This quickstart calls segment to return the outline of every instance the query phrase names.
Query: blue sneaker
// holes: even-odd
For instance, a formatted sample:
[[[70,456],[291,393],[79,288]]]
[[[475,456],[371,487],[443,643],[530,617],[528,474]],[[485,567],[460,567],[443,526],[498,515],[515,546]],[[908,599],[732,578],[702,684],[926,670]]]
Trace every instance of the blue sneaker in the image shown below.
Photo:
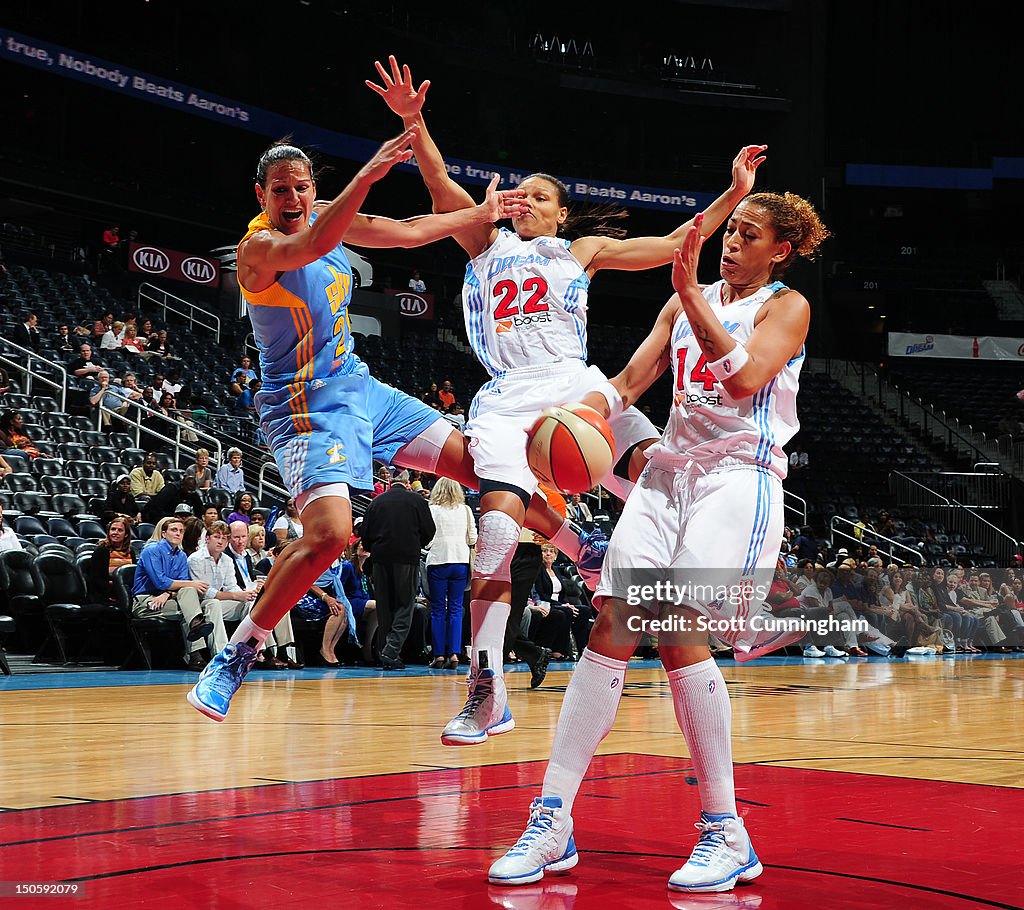
[[[231,699],[252,667],[257,655],[256,650],[245,643],[228,643],[204,669],[196,683],[187,695],[188,702],[199,711],[217,722],[222,722],[225,718],[230,706]]]
[[[700,822],[695,825],[700,832],[699,840],[686,863],[669,878],[668,886],[669,890],[695,892],[720,892],[732,890],[738,881],[747,882],[757,878],[764,870],[754,850],[741,819],[730,815],[716,815],[702,812]]]
[[[577,569],[585,584],[591,592],[595,591],[599,580],[604,560],[608,547],[608,539],[601,529],[596,527],[590,531],[581,530],[579,536],[580,552],[576,562]]]
[[[566,812],[559,797],[536,797],[531,805],[529,824],[515,845],[502,857],[493,863],[488,874],[489,883],[504,885],[524,885],[540,880],[546,872],[565,871],[576,866],[579,859],[573,836],[573,824],[571,816]]]

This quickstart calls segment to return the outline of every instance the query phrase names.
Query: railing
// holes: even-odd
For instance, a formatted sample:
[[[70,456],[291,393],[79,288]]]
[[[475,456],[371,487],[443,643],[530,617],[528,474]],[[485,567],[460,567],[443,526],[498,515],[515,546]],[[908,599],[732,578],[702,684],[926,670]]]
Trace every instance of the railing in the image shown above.
[[[25,382],[22,390],[24,394],[31,395],[33,383],[37,382],[56,391],[54,396],[59,403],[61,412],[65,410],[67,382],[67,371],[62,364],[55,363],[42,356],[7,339],[3,339],[4,353],[0,353],[0,363],[24,375]],[[60,378],[54,379],[32,369],[31,364],[35,360],[47,370]],[[22,355],[23,360],[19,361],[8,355],[7,349],[12,349],[13,353]]]
[[[143,433],[175,446],[175,454],[185,453],[193,458],[200,447],[206,448],[210,454],[211,465],[219,466],[221,462],[222,445],[219,439],[199,429],[132,402],[124,413],[107,408],[102,402],[96,408],[97,430],[103,430],[104,416],[109,419],[112,427],[125,425],[133,430],[136,446],[142,448],[140,444]],[[153,427],[165,425],[174,432],[160,433]],[[186,434],[195,435],[195,440],[182,437]],[[142,419],[147,420],[147,426],[142,426]]]
[[[218,316],[186,300],[151,284],[143,282],[138,289],[138,298],[139,310],[143,310],[143,301],[147,301],[162,310],[162,318],[166,323],[166,315],[168,311],[181,316],[188,320],[190,330],[197,326],[213,332],[216,341],[220,343],[221,333],[221,321]]]
[[[837,536],[843,537],[855,545],[861,546],[865,544],[864,537],[868,536],[878,547],[879,553],[884,556],[891,562],[896,560],[913,562],[920,567],[925,561],[923,554],[917,549],[873,531],[867,531],[850,520],[836,514],[830,521],[830,530],[833,540]]]
[[[1020,543],[1011,536],[957,500],[943,495],[902,472],[891,472],[890,485],[900,507],[915,508],[923,512],[945,528],[947,533],[959,534],[976,546],[981,546],[985,554],[995,559],[1002,565],[1010,565],[1021,553]]]
[[[794,513],[800,517],[800,523],[801,527],[807,524],[807,514],[808,512],[806,500],[796,494],[792,493],[788,490],[784,490],[784,511],[788,511]],[[798,505],[793,504],[791,500],[795,501]]]
[[[979,472],[946,472],[934,473],[900,472],[905,476],[914,480],[949,501],[960,503],[964,508],[978,510],[997,510],[1008,509],[1011,504],[1011,477],[1000,471],[999,473]]]
[[[257,497],[262,503],[265,489],[286,500],[291,497],[283,485],[283,479],[280,485],[267,481],[265,476],[268,471],[273,471],[280,481],[281,477],[275,462],[265,462],[261,465],[258,476]]]

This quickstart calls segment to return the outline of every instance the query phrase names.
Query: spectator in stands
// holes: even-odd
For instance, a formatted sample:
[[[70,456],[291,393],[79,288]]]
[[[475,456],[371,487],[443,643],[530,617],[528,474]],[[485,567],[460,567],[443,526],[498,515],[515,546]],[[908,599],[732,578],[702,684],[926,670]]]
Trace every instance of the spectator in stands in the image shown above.
[[[837,616],[837,610],[833,603],[834,597],[831,588],[835,576],[827,569],[820,569],[815,574],[813,582],[805,587],[798,598],[802,609],[804,618],[814,622],[824,621]],[[848,635],[843,635],[837,631],[820,633],[811,630],[803,640],[803,657],[808,658],[820,658],[827,657],[844,658],[848,654],[834,645],[835,641],[849,641]],[[849,613],[849,618],[856,619],[848,604],[844,604],[839,610],[844,616]],[[852,642],[856,644],[855,634]]]
[[[998,622],[997,615],[1000,602],[998,595],[994,588],[990,574],[985,572],[970,576],[969,586],[961,586],[958,591],[959,597],[957,602],[978,624],[978,633],[986,646],[991,650],[1004,653],[1008,650],[1004,645],[1006,636]]]
[[[440,401],[438,397],[438,387],[436,383],[431,383],[430,387],[421,395],[421,400],[425,403],[432,407],[440,408]]]
[[[178,514],[198,516],[202,514],[205,506],[201,497],[196,490],[194,477],[185,474],[180,481],[166,483],[156,494],[151,496],[143,510],[144,521],[154,522],[169,514]],[[180,512],[178,506],[185,506]]]
[[[244,471],[242,467],[242,453],[240,449],[233,447],[227,450],[228,462],[220,467],[215,475],[214,486],[224,489],[232,493],[237,493],[243,491],[245,487]]]
[[[255,396],[262,386],[260,379],[253,379],[244,385],[241,392],[236,398],[234,405],[234,409],[237,413],[251,417],[255,417],[256,410],[254,402]]]
[[[277,519],[271,529],[276,536],[277,541],[282,543],[288,540],[294,540],[303,536],[303,525],[295,504],[294,498],[289,496],[286,502],[284,514]]]
[[[797,564],[797,572],[792,584],[796,591],[796,597],[807,585],[812,583],[815,570],[815,564],[813,560],[809,558],[801,558]]]
[[[1024,581],[1015,575],[1008,579],[1008,590],[1002,594],[1002,606],[999,612],[999,620],[1009,642],[1019,651],[1024,647]],[[1009,577],[1012,570],[1006,570]],[[999,589],[1002,593],[1003,586]]]
[[[174,517],[163,523],[160,540],[144,547],[139,557],[132,592],[134,598],[133,615],[140,617],[157,615],[180,617],[185,645],[185,662],[189,670],[201,671],[205,663],[199,651],[203,648],[202,639],[213,631],[212,625],[205,620],[199,598],[206,593],[208,582],[190,578],[187,556],[180,547],[186,525],[180,518]]]
[[[52,348],[58,352],[70,352],[75,350],[76,342],[70,332],[67,324],[63,324],[58,327],[58,331],[57,335],[53,337]]]
[[[112,576],[116,569],[124,565],[134,565],[135,561],[131,546],[131,532],[132,520],[121,513],[110,521],[106,536],[91,554],[86,570],[89,593],[91,597],[101,602],[114,602],[115,594],[112,584]]]
[[[581,501],[581,497],[579,493],[570,494],[569,500],[566,506],[566,517],[578,523],[583,522],[593,522],[593,517],[587,504]]]
[[[564,610],[553,609],[550,602],[541,600],[534,592],[528,600],[528,610],[524,617],[524,622],[528,620],[528,638],[539,648],[547,650],[549,659],[562,660],[571,655],[572,646],[570,614]]]
[[[249,356],[243,354],[240,360],[240,366],[232,371],[231,386],[232,394],[236,395],[240,394],[244,385],[256,379],[257,374],[253,367],[253,362]]]
[[[146,346],[149,353],[166,358],[174,357],[168,339],[168,334],[166,329],[162,329],[158,331],[156,340]]]
[[[80,356],[69,363],[67,367],[68,371],[79,378],[86,378],[94,376],[103,367],[93,359],[93,347],[89,344],[82,344],[80,347]]]
[[[228,641],[225,621],[240,621],[248,612],[257,595],[257,588],[245,589],[237,583],[234,559],[224,554],[229,540],[228,524],[218,520],[208,529],[204,546],[199,547],[188,559],[188,567],[192,579],[207,583],[207,587],[202,599],[202,605],[206,616],[212,624],[210,644],[213,653],[217,653]]]
[[[464,410],[460,404],[454,403],[444,415],[445,419],[461,431],[464,430],[466,422]]]
[[[243,490],[236,494],[234,502],[234,509],[227,518],[228,524],[240,521],[247,525],[251,523],[252,511],[254,507],[254,501],[251,494]]]
[[[91,336],[92,343],[98,348],[106,331],[107,327],[103,319],[98,319],[94,321]]]
[[[437,393],[441,406],[441,410],[447,412],[456,402],[456,396],[452,384],[450,380],[445,380]]]
[[[375,498],[367,509],[362,526],[362,541],[373,556],[373,585],[376,596],[380,636],[381,664],[385,670],[404,669],[401,653],[411,627],[418,581],[420,552],[434,537],[436,529],[428,504],[421,497],[397,483],[391,489]]]
[[[830,587],[833,596],[831,613],[841,614],[848,619],[856,619],[858,614],[864,612],[864,605],[859,596],[863,591],[854,573],[857,564],[853,559],[847,559],[837,566],[835,579]],[[856,632],[845,637],[846,652],[852,656],[862,657],[867,655],[857,644]]]
[[[293,656],[289,656],[287,649],[291,648],[294,656],[295,643],[290,613],[286,612],[267,638],[262,662],[258,659],[255,666],[270,669],[301,669],[302,665]],[[241,589],[258,593],[262,588],[263,580],[257,577],[254,560],[245,552],[248,545],[248,525],[242,522],[234,522],[229,525],[229,548],[227,553],[234,560],[236,581]],[[272,651],[277,646],[277,657]]]
[[[392,483],[391,475],[389,469],[385,466],[381,466],[378,472],[378,478],[374,485],[373,491],[370,498],[375,498],[383,493],[391,487]]]
[[[127,516],[132,522],[141,520],[140,510],[131,490],[131,477],[127,474],[121,474],[111,485],[101,515],[103,521],[108,521],[117,516]]]
[[[121,321],[114,321],[104,334],[101,340],[100,347],[101,350],[115,350],[121,347],[125,339],[125,324]]]
[[[89,392],[89,405],[98,410],[101,406],[107,410],[100,412],[103,429],[109,429],[111,422],[110,410],[124,415],[129,406],[128,401],[112,386],[109,371],[101,368],[95,375],[95,381]]]
[[[813,530],[810,525],[806,525],[801,528],[800,533],[793,541],[791,545],[792,552],[797,556],[798,560],[808,559],[815,560],[818,556],[819,547],[814,535]]]
[[[3,506],[0,502],[0,552],[11,550],[19,550],[23,549],[21,541],[14,530],[4,524],[3,515]]]
[[[432,653],[433,657],[430,666],[435,669],[457,669],[462,645],[462,632],[464,597],[469,581],[471,553],[477,539],[476,523],[472,511],[465,503],[465,497],[461,485],[447,478],[440,478],[430,493],[429,507],[436,531],[430,543],[426,563],[430,602]]]
[[[426,286],[418,269],[414,269],[411,277],[409,281],[409,289],[419,293],[426,292]]]
[[[263,525],[252,523],[249,527],[248,546],[247,544],[246,552],[253,561],[254,567],[258,567],[260,562],[271,557],[271,554],[266,545],[266,531]]]
[[[24,430],[24,418],[20,411],[11,409],[4,412],[0,417],[0,447],[15,453],[28,456],[32,459],[39,457],[40,452],[36,445],[27,435]]]
[[[196,451],[196,462],[186,470],[186,475],[195,477],[197,489],[205,491],[211,487],[213,482],[213,474],[209,466],[210,455],[207,449],[201,448]]]
[[[798,599],[801,592],[807,585],[798,588],[790,578],[784,560],[778,559],[775,574],[765,602],[770,606],[773,614],[785,616],[793,611],[799,611],[801,607]],[[813,578],[806,583],[813,584]],[[813,575],[813,563],[811,567]]]
[[[556,564],[559,554],[554,544],[546,543],[541,546],[542,567],[535,580],[534,589],[539,600],[550,604],[553,610],[563,610],[569,614],[569,622],[577,653],[582,653],[589,641],[591,627],[595,617],[595,610],[582,600],[582,588],[578,580],[569,575],[562,567]],[[564,654],[566,659],[572,659],[572,650]],[[552,655],[552,659],[560,659],[555,651]]]
[[[146,340],[138,335],[135,326],[127,326],[124,331],[121,344],[124,350],[130,353],[142,355],[147,353]]]
[[[977,620],[966,611],[958,602],[961,596],[958,590],[958,575],[951,570],[952,581],[947,579],[945,569],[936,566],[931,573],[930,585],[922,583],[919,599],[920,608],[934,626],[948,629],[956,644],[957,649],[972,653],[980,653],[973,643],[978,625]],[[929,646],[940,646],[942,638],[941,634],[937,641],[929,642]]]
[[[163,476],[156,468],[157,462],[156,454],[150,451],[145,457],[142,465],[137,467],[130,472],[131,491],[134,496],[146,495],[153,496],[160,492],[165,484]]]
[[[37,327],[38,321],[38,316],[34,313],[29,313],[24,322],[16,325],[12,331],[12,340],[15,344],[33,351],[38,351],[40,347],[40,334]]]

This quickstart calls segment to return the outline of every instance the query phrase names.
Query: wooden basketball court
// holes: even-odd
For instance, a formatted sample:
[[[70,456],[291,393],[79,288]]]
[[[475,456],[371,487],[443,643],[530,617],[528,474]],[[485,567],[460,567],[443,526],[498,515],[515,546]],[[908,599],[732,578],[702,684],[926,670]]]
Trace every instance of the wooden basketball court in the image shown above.
[[[464,704],[464,674],[422,670],[397,677],[370,670],[318,670],[250,675],[223,725],[198,715],[183,698],[195,675],[174,672],[17,675],[0,681],[0,906],[222,908],[274,906],[513,908],[665,907],[1023,907],[1024,893],[1016,841],[1024,811],[1024,658],[1009,656],[833,661],[773,658],[722,667],[733,701],[737,797],[766,872],[756,882],[724,895],[670,895],[664,883],[695,842],[696,786],[663,671],[655,664],[631,664],[617,721],[584,782],[574,812],[581,861],[575,870],[520,889],[488,886],[485,869],[520,835],[544,771],[568,670],[551,671],[543,688],[530,691],[528,673],[508,674],[516,730],[475,748],[441,747],[439,729]],[[29,882],[74,884],[75,896],[17,895],[16,884]]]

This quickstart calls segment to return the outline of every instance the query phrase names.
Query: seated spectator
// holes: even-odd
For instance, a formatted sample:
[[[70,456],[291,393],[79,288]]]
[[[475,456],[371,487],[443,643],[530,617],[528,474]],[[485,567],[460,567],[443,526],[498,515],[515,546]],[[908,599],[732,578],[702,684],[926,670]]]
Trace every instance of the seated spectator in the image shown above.
[[[125,516],[133,522],[141,520],[140,510],[131,491],[131,477],[127,474],[121,474],[111,485],[101,513],[102,521],[108,521],[118,516]]]
[[[138,384],[136,374],[132,372],[126,372],[120,387],[113,385],[113,391],[121,396],[128,404],[141,405],[144,399],[144,393],[142,388]]]
[[[771,608],[773,614],[781,616],[791,615],[792,611],[800,611],[801,605],[798,599],[801,592],[807,585],[798,588],[794,582],[790,580],[785,562],[781,558],[777,563],[774,577],[770,587],[766,602]],[[808,584],[813,582],[808,580]]]
[[[40,334],[37,327],[39,317],[34,313],[29,313],[24,322],[16,325],[11,334],[11,340],[21,347],[34,351],[38,351],[40,347]]]
[[[165,484],[163,476],[156,468],[157,462],[155,453],[149,452],[145,457],[142,465],[135,468],[129,473],[131,493],[135,496],[145,495],[154,496],[162,490]]]
[[[374,653],[374,640],[377,632],[378,620],[376,612],[376,602],[373,595],[370,573],[365,570],[365,565],[370,555],[358,539],[343,552],[340,576],[343,591],[351,606],[356,620],[362,624],[364,631],[362,638],[363,656],[367,663],[375,663],[379,656]]]
[[[157,331],[157,336],[155,340],[147,346],[147,350],[152,354],[167,358],[174,357],[168,339],[168,332],[164,329]]]
[[[456,396],[452,384],[450,380],[445,380],[442,384],[441,388],[437,391],[437,397],[440,402],[442,411],[446,411],[452,407],[456,402]]]
[[[290,614],[286,612],[267,638],[265,648],[261,658],[255,663],[256,668],[275,669],[301,669],[303,665],[297,661],[295,653],[295,643]],[[263,585],[263,579],[257,577],[253,560],[246,552],[248,544],[248,526],[237,520],[229,525],[229,547],[226,552],[234,561],[236,582],[242,590],[259,592]],[[277,649],[277,657],[272,653],[275,645]],[[292,649],[292,656],[288,654],[288,648]]]
[[[229,524],[240,521],[248,525],[251,523],[251,517],[254,506],[254,501],[252,495],[244,490],[236,494],[234,502],[234,510],[229,515],[227,519]]]
[[[121,347],[125,337],[125,324],[120,321],[114,321],[101,338],[100,350],[115,350]]]
[[[147,353],[146,344],[146,340],[138,335],[135,326],[128,326],[125,330],[122,342],[123,349],[131,353],[141,355]]]
[[[463,408],[457,403],[449,408],[443,415],[446,420],[461,431],[465,428],[466,421]]]
[[[804,558],[799,560],[796,567],[797,573],[795,577],[792,581],[793,586],[796,590],[796,597],[809,584],[813,582],[813,578],[815,570],[815,564],[813,560],[808,558]]]
[[[390,472],[386,466],[381,466],[378,472],[378,478],[374,485],[373,491],[370,498],[373,498],[387,491],[392,486],[392,480]]]
[[[249,612],[257,594],[257,588],[243,589],[237,582],[234,563],[231,557],[225,554],[229,539],[229,530],[226,523],[217,520],[207,531],[205,543],[188,557],[188,567],[191,577],[195,580],[204,582],[207,586],[203,595],[202,604],[206,617],[212,624],[209,643],[212,653],[219,653],[228,642],[225,621],[241,621]]]
[[[528,631],[528,638],[541,648],[550,650],[550,659],[563,660],[571,656],[572,647],[570,614],[564,610],[552,609],[550,602],[543,601],[534,592],[528,602],[528,608],[524,615],[524,623]]]
[[[242,453],[240,449],[233,447],[227,450],[228,462],[218,469],[215,476],[214,486],[224,489],[232,493],[238,493],[244,490],[245,486],[244,471],[241,465],[242,459]]]
[[[577,522],[592,522],[593,518],[590,509],[586,503],[581,501],[581,496],[578,492],[570,495],[569,500],[566,505],[566,517],[571,520]]]
[[[112,582],[113,573],[121,566],[134,564],[135,560],[131,547],[131,534],[132,520],[121,513],[111,520],[107,530],[107,534],[90,556],[86,571],[90,596],[104,602],[115,602],[115,594]]]
[[[266,532],[264,526],[253,523],[249,525],[248,545],[246,551],[254,563],[254,567],[259,565],[262,560],[270,558],[271,554],[266,545]]]
[[[243,386],[242,391],[236,398],[234,405],[234,410],[238,413],[246,416],[255,417],[256,411],[254,400],[262,385],[260,379],[254,379],[249,381]]]
[[[534,590],[540,601],[550,603],[553,610],[563,610],[567,612],[577,653],[581,653],[587,646],[595,613],[594,609],[582,600],[582,587],[578,581],[566,573],[556,562],[558,558],[558,549],[552,544],[546,543],[541,546],[542,566],[534,584]],[[571,659],[572,651],[564,652],[565,659]],[[555,655],[559,650],[553,649],[552,659],[563,659]]]
[[[4,524],[3,515],[3,506],[0,502],[0,552],[11,550],[19,550],[23,549],[21,541],[14,530]]]
[[[73,335],[71,335],[68,324],[63,324],[59,326],[57,335],[53,337],[51,347],[56,351],[62,353],[74,351],[77,343]]]
[[[203,647],[202,639],[214,630],[204,618],[200,602],[208,587],[207,582],[190,578],[187,556],[180,547],[186,524],[179,518],[173,517],[160,523],[160,540],[144,547],[139,557],[132,592],[134,598],[133,615],[139,617],[158,615],[180,618],[185,649],[185,663],[189,670],[201,671],[206,664],[200,652]]]
[[[144,341],[147,345],[157,338],[158,334],[153,325],[151,319],[145,319],[137,331],[138,337]]]
[[[128,409],[128,402],[111,383],[110,375],[107,369],[100,369],[95,375],[95,381],[89,392],[89,403],[92,408],[98,409],[102,406],[105,410],[100,412],[103,429],[109,429],[111,422],[110,410],[123,415]]]
[[[428,389],[422,393],[421,398],[422,401],[432,407],[436,408],[440,408],[440,400],[438,396],[438,387],[436,383],[431,383]]]
[[[816,560],[819,554],[819,546],[814,536],[812,526],[807,525],[801,528],[799,535],[792,541],[791,551],[797,556],[798,560],[807,559]]]
[[[80,347],[80,356],[68,363],[67,368],[68,372],[79,378],[88,378],[92,377],[104,367],[93,359],[93,347],[89,344],[82,344]]]
[[[978,634],[980,639],[989,649],[1001,653],[1009,651],[1004,644],[1006,636],[998,622],[997,617],[1000,600],[994,588],[990,574],[985,571],[969,577],[970,584],[959,588],[958,604],[973,618],[978,622]]]
[[[958,590],[959,576],[955,571],[951,571],[952,585],[947,578],[945,569],[936,566],[931,573],[930,583],[922,582],[919,594],[919,606],[932,625],[940,629],[947,629],[954,640],[956,649],[972,653],[981,653],[972,643],[978,628],[978,622],[958,601],[961,595]],[[941,631],[936,641],[928,644],[937,648],[945,647]]]
[[[857,563],[851,559],[846,559],[837,566],[835,579],[831,585],[832,601],[831,612],[835,615],[851,622],[856,621],[858,613],[863,612],[864,606],[859,597],[862,591],[860,584],[862,578],[858,578],[856,573]],[[844,633],[845,649],[850,656],[864,657],[868,655],[858,645],[856,632],[852,630],[848,633]]]
[[[143,519],[149,522],[154,522],[169,514],[189,515],[200,516],[205,507],[201,497],[196,490],[194,477],[185,474],[179,482],[166,483],[157,494],[152,495],[143,510]],[[179,506],[185,507],[179,511]]]
[[[294,540],[303,536],[303,525],[299,514],[295,506],[294,497],[288,497],[284,513],[275,522],[272,528],[278,542],[282,543],[288,540]]]
[[[815,622],[824,621],[838,614],[833,602],[834,596],[831,588],[834,578],[833,573],[826,568],[815,572],[814,581],[805,587],[798,597],[804,618]],[[852,644],[856,646],[856,635],[852,632],[842,633],[838,631],[822,633],[809,630],[803,641],[803,657],[808,658],[833,657],[847,657],[847,652],[835,646],[834,642],[850,644],[852,635]],[[853,621],[857,618],[847,602],[838,611],[846,618]]]
[[[6,410],[0,418],[0,448],[16,453],[27,455],[31,459],[39,458],[40,452],[33,441],[24,433],[24,418],[20,411],[14,410]]]
[[[1002,599],[1002,606],[999,612],[999,620],[1009,642],[1019,651],[1024,645],[1024,580],[1013,575],[1010,579],[1007,590]],[[1008,570],[1007,575],[1013,570]]]
[[[197,489],[205,491],[211,487],[213,482],[213,473],[209,466],[210,456],[208,450],[204,448],[199,448],[196,453],[196,462],[187,469],[186,475],[195,477]]]
[[[409,289],[419,293],[426,292],[426,286],[418,269],[414,269],[411,277],[409,281]]]

